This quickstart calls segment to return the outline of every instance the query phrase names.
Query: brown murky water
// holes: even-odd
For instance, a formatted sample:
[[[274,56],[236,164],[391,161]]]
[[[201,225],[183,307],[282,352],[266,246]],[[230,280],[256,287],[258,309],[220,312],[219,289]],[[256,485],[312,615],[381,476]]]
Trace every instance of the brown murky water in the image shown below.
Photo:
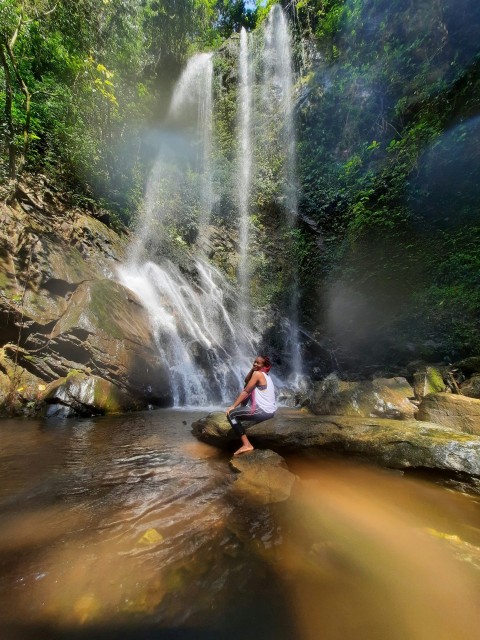
[[[190,433],[190,423],[204,413],[169,410],[89,420],[51,422],[10,420],[0,422],[0,510],[0,623],[7,640],[134,638],[236,638],[351,640],[467,640],[478,638],[480,579],[480,498],[388,472],[341,461],[290,459],[289,464],[302,480],[289,504],[268,507],[236,502],[230,492],[234,476],[228,465],[229,455],[197,442]]]

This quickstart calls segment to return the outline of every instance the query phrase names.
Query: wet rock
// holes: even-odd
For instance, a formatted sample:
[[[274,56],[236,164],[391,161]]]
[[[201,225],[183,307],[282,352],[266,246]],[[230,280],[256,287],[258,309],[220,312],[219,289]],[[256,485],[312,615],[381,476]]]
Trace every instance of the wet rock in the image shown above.
[[[127,410],[135,405],[135,400],[112,383],[96,376],[89,376],[80,372],[75,372],[67,377],[51,383],[45,390],[44,399],[47,405],[46,412],[47,417],[58,417],[102,415],[106,413],[115,413]]]
[[[249,427],[248,436],[254,445],[277,450],[296,451],[304,449],[323,449],[361,457],[386,467],[399,469],[420,468],[442,470],[453,473],[462,472],[469,475],[480,476],[480,437],[456,431],[430,422],[422,422],[413,419],[405,420],[342,416],[309,416],[298,411],[280,410],[272,420]],[[205,417],[192,425],[194,434],[201,440],[223,448],[232,436],[224,415],[216,413]]]
[[[376,416],[397,419],[413,418],[416,408],[411,401],[413,397],[413,390],[405,378],[401,377],[387,378],[377,378],[371,381],[364,381],[350,382],[341,380],[336,374],[331,374],[324,381],[315,384],[314,391],[308,406],[317,415]]]
[[[148,316],[134,294],[118,283],[111,280],[99,280],[85,283],[76,291],[66,312],[52,330],[49,350],[70,361],[83,363],[95,374],[113,382],[126,393],[148,404],[163,406],[168,405],[171,399],[168,373],[155,348]]]
[[[231,427],[224,412],[213,412],[202,418],[192,424],[192,431],[193,435],[203,442],[224,448],[228,447],[229,443],[234,440],[238,441],[238,437]]]
[[[424,420],[431,421],[454,430],[471,434],[480,435],[480,400],[461,395],[444,393],[437,393],[426,396],[422,401],[419,407],[417,416],[419,420]]]
[[[234,490],[237,495],[264,504],[270,504],[284,501],[289,498],[297,477],[288,470],[285,460],[278,454],[270,450],[257,450],[238,456],[234,456],[230,462],[231,467],[240,474],[234,485]]]

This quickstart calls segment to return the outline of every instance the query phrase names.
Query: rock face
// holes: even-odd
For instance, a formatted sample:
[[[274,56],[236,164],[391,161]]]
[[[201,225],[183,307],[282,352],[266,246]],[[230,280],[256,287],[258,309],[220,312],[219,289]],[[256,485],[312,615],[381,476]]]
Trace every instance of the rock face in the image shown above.
[[[478,435],[480,436],[480,400],[455,394],[439,393],[427,395],[422,401],[419,407],[418,414],[418,419],[430,421],[461,432]]]
[[[94,413],[144,408],[148,405],[166,406],[172,401],[167,372],[154,344],[147,313],[133,293],[114,280],[116,268],[124,258],[127,238],[120,236],[98,219],[66,203],[39,183],[20,186],[14,206],[0,205],[0,321],[3,330],[0,342],[0,402],[17,412],[37,411],[44,401],[66,407],[64,413]]]
[[[234,485],[234,490],[237,495],[264,504],[270,504],[288,500],[297,477],[288,470],[285,460],[276,453],[270,450],[255,450],[246,454],[232,458],[230,465],[240,474]]]
[[[281,409],[274,418],[249,428],[248,435],[255,446],[270,447],[277,450],[324,449],[362,457],[391,468],[422,468],[464,473],[480,477],[480,437],[463,433],[429,422],[422,422],[415,420],[398,420],[341,416],[313,416]],[[192,432],[202,441],[222,447],[228,446],[231,430],[224,414],[214,413],[192,424]]]
[[[330,374],[325,380],[316,383],[309,405],[310,409],[317,415],[339,415],[363,417],[370,417],[374,416],[397,419],[413,418],[417,407],[410,400],[414,395],[414,391],[405,378],[400,377],[388,378],[378,378],[371,381],[349,382],[340,380],[336,374]]]

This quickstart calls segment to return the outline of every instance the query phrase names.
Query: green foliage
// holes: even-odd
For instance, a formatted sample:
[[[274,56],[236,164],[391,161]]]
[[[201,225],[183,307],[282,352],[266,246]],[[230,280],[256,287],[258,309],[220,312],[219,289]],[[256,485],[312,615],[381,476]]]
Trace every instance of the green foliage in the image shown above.
[[[104,200],[112,211],[127,223],[135,214],[143,191],[144,176],[152,162],[154,151],[146,141],[148,133],[164,115],[173,83],[188,55],[197,49],[216,46],[235,29],[242,25],[253,26],[256,13],[245,9],[243,2],[227,3],[220,0],[150,0],[140,3],[136,0],[102,1],[4,0],[0,6],[0,42],[5,49],[17,31],[12,49],[15,63],[31,97],[31,109],[27,116],[25,94],[17,78],[13,62],[7,61],[13,92],[11,115],[14,139],[4,122],[0,128],[0,176],[6,176],[9,145],[12,141],[18,153],[25,147],[24,130],[29,122],[26,170],[46,172],[69,187]],[[6,93],[0,90],[0,109],[6,110]],[[0,65],[0,84],[5,85],[7,79],[4,67]]]
[[[480,335],[475,318],[479,316],[478,277],[480,266],[478,227],[479,218],[478,125],[469,118],[479,113],[480,59],[476,34],[480,11],[473,2],[467,2],[469,9],[460,15],[447,0],[436,3],[418,3],[408,0],[371,2],[352,0],[347,3],[337,2],[312,29],[326,63],[309,68],[309,79],[302,87],[298,148],[302,195],[299,210],[316,224],[324,256],[319,262],[317,283],[310,281],[304,295],[315,301],[315,292],[343,287],[355,293],[371,311],[368,320],[373,330],[364,357],[374,340],[381,344],[383,327],[389,326],[389,340],[401,345],[414,344],[429,357],[480,349]],[[313,327],[322,314],[327,298],[320,296],[308,310]],[[296,3],[299,15],[313,15],[317,3]],[[310,259],[318,259],[318,246],[312,245]],[[388,357],[387,347],[382,354],[371,357]]]
[[[371,323],[388,324],[399,340],[438,343],[441,349],[462,351],[480,349],[478,276],[480,272],[479,237],[479,128],[474,122],[480,111],[479,7],[475,0],[464,0],[460,8],[450,1],[420,2],[412,0],[287,0],[283,2],[295,39],[296,62],[303,75],[297,86],[297,168],[300,185],[299,222],[295,228],[286,221],[282,145],[278,143],[279,119],[259,117],[252,127],[252,137],[257,141],[251,195],[251,229],[254,248],[252,296],[259,305],[285,306],[298,277],[304,304],[302,321],[314,327],[325,314],[326,298],[319,294],[342,283],[372,307]],[[214,190],[218,196],[213,211],[215,223],[231,227],[237,214],[234,187],[236,154],[237,79],[235,39],[223,43],[232,32],[262,24],[275,0],[257,1],[255,10],[247,9],[244,0],[115,0],[3,0],[0,4],[0,46],[5,62],[0,63],[0,180],[7,179],[12,148],[19,158],[25,152],[25,170],[43,172],[77,192],[77,198],[100,200],[120,221],[130,223],[141,206],[146,175],[155,159],[158,127],[166,113],[173,85],[189,55],[199,50],[221,48],[215,59]],[[164,227],[163,254],[184,261],[199,232],[201,175],[194,165],[170,192],[159,186]],[[380,315],[378,307],[399,311]],[[257,75],[261,74],[261,61],[255,60]]]

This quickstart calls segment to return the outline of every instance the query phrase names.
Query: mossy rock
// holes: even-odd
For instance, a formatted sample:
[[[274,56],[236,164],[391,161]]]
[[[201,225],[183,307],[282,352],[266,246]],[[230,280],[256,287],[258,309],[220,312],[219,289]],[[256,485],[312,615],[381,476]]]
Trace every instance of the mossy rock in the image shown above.
[[[47,404],[46,414],[52,416],[57,409],[51,409],[58,405],[68,408],[60,412],[64,415],[101,415],[109,413],[117,413],[140,408],[139,403],[111,382],[96,376],[91,376],[78,371],[72,371],[68,376],[57,380],[47,386],[42,400]]]
[[[282,409],[272,419],[248,428],[248,437],[255,447],[270,448],[276,451],[293,451],[322,449],[366,459],[386,467],[402,469],[413,468],[440,470],[454,474],[460,472],[476,477],[480,476],[480,436],[464,433],[433,423],[413,419],[403,420],[341,416],[308,416],[298,411]],[[222,448],[231,447],[230,438],[234,436],[223,413],[213,413],[192,424],[192,431],[199,440]]]
[[[420,399],[431,393],[439,393],[444,392],[446,388],[441,371],[438,368],[427,366],[424,370],[413,373],[414,383],[413,387],[414,389],[415,398]]]

